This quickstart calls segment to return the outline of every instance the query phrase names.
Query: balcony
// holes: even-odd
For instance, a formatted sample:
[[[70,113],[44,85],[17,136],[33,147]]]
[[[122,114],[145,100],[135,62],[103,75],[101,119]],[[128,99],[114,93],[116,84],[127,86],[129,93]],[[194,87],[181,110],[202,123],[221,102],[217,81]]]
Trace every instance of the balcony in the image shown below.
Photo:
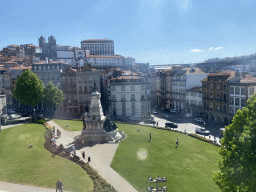
[[[117,102],[117,100],[115,99],[111,99],[111,102]]]
[[[137,100],[135,99],[131,99],[131,102],[135,102]]]
[[[126,102],[126,99],[121,99],[121,102]]]

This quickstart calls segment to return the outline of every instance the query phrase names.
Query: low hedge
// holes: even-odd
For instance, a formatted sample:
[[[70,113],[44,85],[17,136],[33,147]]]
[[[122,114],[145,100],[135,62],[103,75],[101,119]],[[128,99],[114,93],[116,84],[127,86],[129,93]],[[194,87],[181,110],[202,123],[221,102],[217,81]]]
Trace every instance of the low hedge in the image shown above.
[[[190,133],[187,135],[192,137],[206,142],[216,146],[221,147],[221,145],[217,143],[216,143],[213,141],[204,137],[198,135],[196,134]]]

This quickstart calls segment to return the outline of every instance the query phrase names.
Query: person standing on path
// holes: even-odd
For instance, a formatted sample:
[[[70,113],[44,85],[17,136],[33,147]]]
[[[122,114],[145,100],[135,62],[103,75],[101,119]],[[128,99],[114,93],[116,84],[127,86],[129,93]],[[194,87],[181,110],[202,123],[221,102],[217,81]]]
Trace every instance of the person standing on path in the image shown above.
[[[88,157],[88,164],[89,164],[91,160],[89,155]]]
[[[158,127],[158,123],[157,121],[157,125]]]
[[[63,184],[61,180],[60,179],[59,184],[61,192],[63,192]]]
[[[151,141],[151,133],[149,133],[150,139]]]
[[[57,178],[56,187],[56,192],[61,189],[58,187],[60,186],[59,181]]]
[[[82,154],[83,159],[85,159],[85,152],[83,151],[81,152]]]
[[[178,146],[178,138],[176,141],[176,149]]]

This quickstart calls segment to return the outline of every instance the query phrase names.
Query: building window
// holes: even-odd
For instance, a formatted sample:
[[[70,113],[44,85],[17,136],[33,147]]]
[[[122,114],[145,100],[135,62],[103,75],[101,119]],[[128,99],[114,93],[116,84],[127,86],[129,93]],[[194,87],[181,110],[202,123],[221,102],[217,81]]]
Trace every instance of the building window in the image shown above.
[[[213,89],[213,84],[211,82],[209,85],[209,89]]]
[[[112,86],[112,91],[115,91],[115,86]]]
[[[113,109],[114,110],[116,110],[116,103],[112,103]]]
[[[249,91],[250,95],[253,95],[254,93],[254,87],[250,88]]]
[[[87,78],[85,76],[84,81],[84,83],[87,83]]]
[[[87,93],[88,92],[87,87],[88,86],[84,86],[84,93]]]
[[[211,91],[209,94],[210,99],[213,99],[213,93]]]
[[[234,94],[234,87],[231,87],[230,90],[230,94]]]
[[[218,101],[220,97],[220,94],[218,93],[216,93],[216,100]]]
[[[204,92],[204,99],[207,99],[207,94],[208,93]]]
[[[92,92],[92,86],[89,86],[89,94],[93,93]]]
[[[236,95],[240,95],[240,87],[236,87],[235,89],[235,93]]]
[[[131,100],[135,101],[135,94],[131,94]]]
[[[216,89],[220,89],[220,84],[217,84],[216,87]]]
[[[234,103],[234,98],[230,98],[230,105],[233,105]]]
[[[125,86],[123,84],[121,87],[121,91],[125,91]]]
[[[92,83],[92,79],[93,78],[89,77],[89,83]]]
[[[204,89],[206,89],[207,85],[206,87],[206,83],[203,84]]]
[[[209,107],[212,111],[213,107],[213,103],[209,103]]]
[[[227,90],[227,84],[223,84],[223,90]]]
[[[116,95],[112,95],[112,100],[115,101],[116,99]]]
[[[239,98],[235,98],[235,105],[237,106],[241,105],[239,103]]]
[[[82,76],[78,76],[78,82],[81,83],[82,82],[81,77]]]
[[[202,97],[202,93],[198,93],[198,97]]]
[[[223,94],[223,102],[226,102],[227,100],[227,95],[225,94]]]
[[[145,86],[143,85],[141,85],[141,91],[144,91],[145,90]]]
[[[42,80],[44,80],[44,75],[42,75]]]
[[[145,99],[145,98],[144,94],[141,94],[141,101],[144,101]]]
[[[241,95],[246,95],[246,89],[245,88],[241,88]]]
[[[245,99],[241,99],[241,106],[244,107],[246,106],[246,100]]]
[[[125,110],[125,103],[122,103],[122,109]]]
[[[82,86],[79,86],[79,92],[82,93]]]
[[[135,103],[131,103],[131,108],[134,109],[135,109]]]
[[[219,111],[220,110],[220,106],[217,102],[216,104],[216,111]]]
[[[226,113],[227,112],[227,108],[226,105],[223,105],[223,113]]]

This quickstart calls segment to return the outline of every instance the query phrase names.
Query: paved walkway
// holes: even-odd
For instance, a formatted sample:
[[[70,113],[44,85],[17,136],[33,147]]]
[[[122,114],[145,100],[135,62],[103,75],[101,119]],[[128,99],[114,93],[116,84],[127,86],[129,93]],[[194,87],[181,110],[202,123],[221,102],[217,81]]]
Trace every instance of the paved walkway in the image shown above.
[[[90,165],[94,168],[94,169],[98,171],[99,175],[100,175],[117,190],[120,192],[136,192],[137,190],[123,178],[116,172],[110,167],[110,165],[115,154],[116,150],[118,146],[118,143],[110,143],[112,144],[106,143],[108,144],[99,144],[95,145],[92,147],[83,147],[79,149],[76,149],[76,153],[81,159],[82,157],[81,151],[85,151],[85,156],[86,156],[85,160],[87,163],[87,159],[89,155],[91,159]],[[57,145],[63,144],[64,148],[71,152],[72,150],[72,146],[75,144],[72,142],[78,138],[76,137],[82,133],[79,131],[66,131],[54,122],[52,121],[48,121],[48,125],[55,126],[55,130],[59,129],[61,132],[61,138],[57,139],[56,142]]]
[[[51,189],[39,187],[30,186],[26,185],[16,184],[4,182],[0,182],[0,192],[53,192],[57,191],[55,189]]]

